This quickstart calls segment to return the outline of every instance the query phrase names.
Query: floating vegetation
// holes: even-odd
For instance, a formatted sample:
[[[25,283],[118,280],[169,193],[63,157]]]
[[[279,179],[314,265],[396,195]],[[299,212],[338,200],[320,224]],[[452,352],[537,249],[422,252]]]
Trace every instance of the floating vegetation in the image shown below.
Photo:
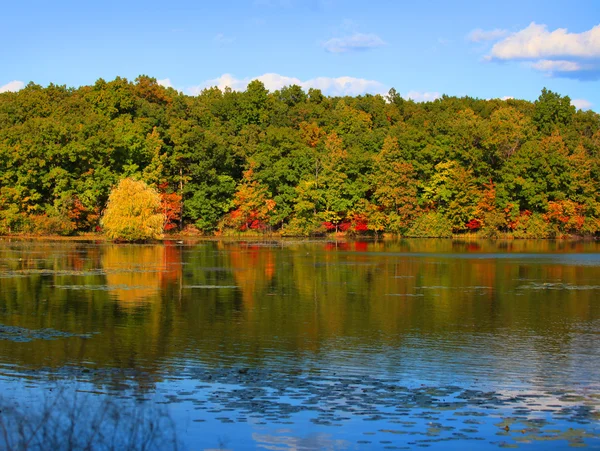
[[[73,290],[82,290],[87,291],[89,290],[96,291],[127,290],[151,289],[154,288],[150,286],[134,285],[121,284],[117,285],[54,285],[54,287],[58,289]]]
[[[24,269],[20,270],[8,271],[2,274],[27,276],[28,275],[49,275],[72,276],[93,276],[102,275],[106,274],[106,271],[102,269],[85,270],[80,271],[74,270],[65,270],[43,269]]]
[[[15,342],[30,342],[34,340],[52,340],[62,338],[69,338],[73,337],[86,338],[91,338],[93,334],[78,334],[66,332],[48,328],[40,329],[29,329],[21,327],[4,325],[0,324],[0,340],[7,340]]]
[[[553,283],[549,282],[541,283],[531,282],[530,284],[517,286],[516,289],[543,290],[600,290],[600,285],[575,285],[567,283]]]
[[[466,286],[462,287],[456,286],[457,287],[445,286],[441,285],[439,286],[422,286],[416,287],[416,289],[420,289],[443,290],[491,290],[495,289],[493,287],[485,286]]]
[[[406,297],[422,297],[425,295],[421,293],[415,293],[417,294],[411,293],[387,293],[389,294],[385,294],[385,296],[389,296]]]
[[[169,402],[191,402],[197,412],[205,412],[211,418],[225,424],[247,421],[248,416],[255,419],[254,424],[294,424],[298,414],[316,426],[328,428],[346,425],[360,419],[366,424],[375,423],[374,432],[363,431],[364,435],[399,437],[393,443],[420,445],[450,441],[483,441],[492,426],[498,429],[496,436],[503,437],[500,442],[491,438],[490,444],[501,447],[513,447],[523,442],[563,440],[571,446],[598,444],[600,436],[596,430],[573,426],[596,422],[600,403],[593,393],[532,393],[516,396],[496,391],[475,390],[454,385],[405,387],[386,379],[361,375],[338,375],[329,371],[282,371],[274,369],[221,367],[217,368],[188,368],[181,376],[200,382],[194,390],[183,391],[168,396]],[[540,399],[546,408],[543,412],[525,406],[531,398]],[[356,440],[357,444],[368,445],[371,440]],[[465,418],[461,422],[452,424],[457,418]]]
[[[166,269],[146,269],[142,266],[138,267],[113,269],[101,269],[83,270],[79,271],[75,270],[34,269],[10,270],[0,271],[0,278],[20,277],[24,277],[32,275],[51,276],[77,276],[82,277],[115,274],[142,273],[157,273],[166,272]]]
[[[25,277],[27,275],[15,273],[10,271],[3,271],[1,272],[0,273],[0,279],[20,278]]]

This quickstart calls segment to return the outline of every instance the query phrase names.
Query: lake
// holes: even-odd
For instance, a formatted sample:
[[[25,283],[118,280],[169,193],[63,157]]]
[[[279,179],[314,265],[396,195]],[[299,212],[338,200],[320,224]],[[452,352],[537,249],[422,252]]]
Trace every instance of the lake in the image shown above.
[[[200,449],[328,450],[509,448],[540,449],[600,448],[600,244],[595,242],[410,240],[389,242],[279,241],[169,241],[155,245],[131,245],[84,241],[31,241],[2,239],[0,249],[0,449],[80,449],[90,442],[99,447],[116,442],[120,449]]]

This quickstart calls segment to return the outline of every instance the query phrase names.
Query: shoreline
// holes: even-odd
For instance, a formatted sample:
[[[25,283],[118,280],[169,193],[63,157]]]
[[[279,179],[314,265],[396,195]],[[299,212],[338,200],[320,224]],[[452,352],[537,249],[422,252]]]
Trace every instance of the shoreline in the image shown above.
[[[497,237],[491,237],[477,236],[472,234],[456,235],[449,237],[408,237],[391,234],[383,234],[379,236],[367,235],[347,235],[342,233],[319,236],[283,236],[278,234],[264,235],[250,235],[246,236],[240,235],[191,235],[178,233],[166,235],[158,240],[149,240],[140,244],[148,244],[172,241],[229,241],[233,242],[240,241],[278,241],[282,242],[291,241],[347,241],[352,242],[357,241],[380,242],[431,240],[450,241],[489,241],[493,242],[532,241],[583,242],[594,242],[600,239],[594,236],[580,236],[572,235],[563,237],[545,238],[525,238],[515,237],[508,234]],[[22,234],[0,235],[0,241],[11,240],[50,241],[90,241],[123,244],[135,244],[135,242],[119,241],[112,241],[103,234],[91,232],[78,235],[69,236],[55,235],[44,235]]]

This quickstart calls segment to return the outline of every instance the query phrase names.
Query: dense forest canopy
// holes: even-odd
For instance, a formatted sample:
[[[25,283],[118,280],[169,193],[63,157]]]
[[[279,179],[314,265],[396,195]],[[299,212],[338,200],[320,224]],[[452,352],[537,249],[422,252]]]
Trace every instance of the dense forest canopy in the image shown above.
[[[509,232],[516,237],[544,237],[597,234],[600,230],[599,166],[600,160],[600,114],[574,109],[569,98],[544,89],[537,101],[443,97],[432,102],[418,103],[403,99],[393,88],[387,96],[327,97],[318,90],[291,86],[269,93],[260,81],[252,81],[245,92],[209,88],[193,97],[159,85],[155,79],[142,75],[133,82],[120,78],[74,89],[52,84],[45,88],[31,83],[17,93],[0,93],[0,233],[31,232],[66,234],[97,229],[112,186],[127,177],[142,180],[160,191],[168,229],[195,228],[205,233],[276,231],[284,235],[304,235],[340,231],[351,233],[393,232],[406,236],[449,236],[454,233],[475,232],[487,237]]]

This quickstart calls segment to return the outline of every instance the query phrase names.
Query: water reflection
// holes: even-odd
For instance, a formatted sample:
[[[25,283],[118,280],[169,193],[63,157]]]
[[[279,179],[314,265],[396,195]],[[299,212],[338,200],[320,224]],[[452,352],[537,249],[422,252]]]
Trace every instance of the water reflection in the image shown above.
[[[348,441],[336,439],[330,434],[321,433],[317,434],[312,434],[302,437],[292,435],[295,431],[288,429],[281,429],[278,435],[268,434],[253,433],[251,438],[255,441],[258,448],[270,450],[330,450],[347,449],[351,446]],[[287,433],[292,433],[289,435],[284,435]]]
[[[570,361],[582,354],[595,355],[595,346],[578,328],[599,321],[600,307],[595,300],[600,292],[600,265],[564,265],[570,254],[531,254],[531,243],[520,245],[527,254],[492,254],[488,243],[479,244],[472,254],[473,244],[429,241],[418,243],[304,243],[272,244],[212,242],[182,246],[174,243],[150,246],[133,246],[80,243],[45,244],[17,242],[1,250],[0,308],[3,325],[33,329],[49,328],[71,334],[98,333],[92,340],[70,340],[68,349],[61,341],[38,343],[31,348],[45,347],[43,360],[9,342],[0,342],[0,350],[25,363],[56,366],[83,361],[102,366],[125,362],[153,366],[158,359],[197,358],[206,363],[241,359],[253,364],[303,352],[333,352],[351,349],[358,361],[374,352],[394,353],[409,340],[408,355],[417,347],[421,356],[450,361],[467,359],[485,344],[491,365],[507,365],[503,370],[512,373],[510,360],[517,357],[529,362],[552,359],[559,350]],[[595,250],[594,243],[579,244],[573,250]],[[543,252],[557,245],[541,242]],[[577,350],[571,350],[574,338],[578,340]],[[468,255],[454,252],[468,248]]]
[[[313,374],[317,378],[298,399],[311,400],[320,384],[337,384],[339,377],[375,378],[367,390],[380,390],[379,381],[401,381],[408,400],[422,384],[435,387],[457,387],[452,394],[474,385],[503,396],[525,390],[547,396],[546,405],[559,402],[547,393],[572,391],[600,394],[600,354],[597,338],[600,327],[600,247],[595,242],[460,242],[449,240],[415,240],[394,242],[169,242],[159,245],[118,245],[84,242],[53,243],[16,241],[0,245],[0,376],[5,382],[23,377],[39,386],[58,375],[93,384],[105,391],[124,390],[139,398],[162,384],[184,384],[178,378],[210,384],[246,384],[253,371],[261,373],[254,383],[266,381],[294,400],[287,388],[302,387]],[[254,431],[264,446],[281,446],[289,449],[306,446],[295,428],[292,434]],[[333,433],[330,439],[320,431],[305,440],[338,449],[345,438]],[[237,409],[230,395],[212,400],[222,408]],[[592,407],[586,421],[594,416],[598,402],[585,397]],[[343,389],[333,398],[339,401],[339,394],[352,398],[354,392]],[[382,398],[369,407],[377,410]]]
[[[133,306],[140,301],[149,302],[156,301],[159,297],[161,285],[161,273],[167,269],[165,258],[165,248],[161,246],[113,246],[103,249],[101,256],[101,266],[106,274],[107,289],[124,307]]]
[[[41,400],[34,398],[34,402],[25,404],[28,399],[22,399],[18,402],[0,396],[0,448],[7,451],[38,451],[51,450],[80,451],[96,449],[116,449],[125,451],[150,450],[162,451],[177,450],[178,446],[174,423],[167,413],[165,408],[148,404],[144,405],[120,401],[107,396],[95,396],[82,390],[67,390],[58,386],[52,391],[47,391]]]

